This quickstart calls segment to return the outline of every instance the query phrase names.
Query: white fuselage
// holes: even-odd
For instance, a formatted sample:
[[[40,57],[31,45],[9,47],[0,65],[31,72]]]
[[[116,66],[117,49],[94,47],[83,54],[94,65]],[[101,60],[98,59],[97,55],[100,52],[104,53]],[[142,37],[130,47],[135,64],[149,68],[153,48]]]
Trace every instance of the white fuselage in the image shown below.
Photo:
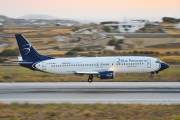
[[[116,57],[89,57],[85,58],[81,57],[73,58],[63,58],[51,59],[36,63],[35,67],[40,70],[45,72],[57,74],[72,74],[76,72],[77,71],[81,71],[85,73],[88,72],[86,73],[93,71],[113,71],[116,73],[149,73],[154,71],[158,71],[159,67],[160,69],[160,64],[156,61],[159,59],[151,57],[150,57],[122,56],[118,56]]]

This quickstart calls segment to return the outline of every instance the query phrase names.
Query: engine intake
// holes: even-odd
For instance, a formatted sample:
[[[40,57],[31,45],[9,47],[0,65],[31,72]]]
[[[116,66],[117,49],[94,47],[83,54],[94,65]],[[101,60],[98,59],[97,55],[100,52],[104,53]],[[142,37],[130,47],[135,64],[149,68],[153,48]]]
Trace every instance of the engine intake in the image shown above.
[[[103,72],[100,72],[99,74],[99,78],[102,79],[114,79],[115,75],[114,71],[107,71]]]

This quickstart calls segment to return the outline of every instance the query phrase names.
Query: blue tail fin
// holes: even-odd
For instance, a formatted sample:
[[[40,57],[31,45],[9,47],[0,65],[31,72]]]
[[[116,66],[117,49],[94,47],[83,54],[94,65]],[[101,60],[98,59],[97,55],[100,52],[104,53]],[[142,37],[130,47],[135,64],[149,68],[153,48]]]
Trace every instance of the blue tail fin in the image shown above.
[[[53,59],[53,58],[39,54],[36,50],[28,41],[23,35],[19,34],[15,34],[16,39],[18,44],[21,55],[23,59],[24,60],[28,60],[26,61],[33,60],[42,60]]]

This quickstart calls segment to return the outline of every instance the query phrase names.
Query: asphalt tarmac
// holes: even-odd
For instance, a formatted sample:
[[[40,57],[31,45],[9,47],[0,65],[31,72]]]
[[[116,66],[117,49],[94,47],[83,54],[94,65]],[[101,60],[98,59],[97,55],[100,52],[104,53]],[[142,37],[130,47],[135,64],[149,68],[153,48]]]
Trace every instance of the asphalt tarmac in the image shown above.
[[[53,82],[55,83],[48,82],[44,83],[0,83],[0,102],[9,104],[14,102],[23,103],[27,103],[25,102],[37,104],[54,103],[65,103],[63,102],[74,103],[87,104],[100,103],[123,104],[180,104],[180,82],[94,82],[90,83],[86,82]]]

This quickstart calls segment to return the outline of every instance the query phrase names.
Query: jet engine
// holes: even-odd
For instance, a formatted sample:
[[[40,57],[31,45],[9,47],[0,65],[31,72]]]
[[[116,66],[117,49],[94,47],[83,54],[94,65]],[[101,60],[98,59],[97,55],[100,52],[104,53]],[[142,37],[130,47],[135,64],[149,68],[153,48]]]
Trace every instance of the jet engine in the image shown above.
[[[115,75],[114,71],[106,71],[104,72],[100,72],[99,74],[99,78],[102,79],[112,79],[116,76]]]

